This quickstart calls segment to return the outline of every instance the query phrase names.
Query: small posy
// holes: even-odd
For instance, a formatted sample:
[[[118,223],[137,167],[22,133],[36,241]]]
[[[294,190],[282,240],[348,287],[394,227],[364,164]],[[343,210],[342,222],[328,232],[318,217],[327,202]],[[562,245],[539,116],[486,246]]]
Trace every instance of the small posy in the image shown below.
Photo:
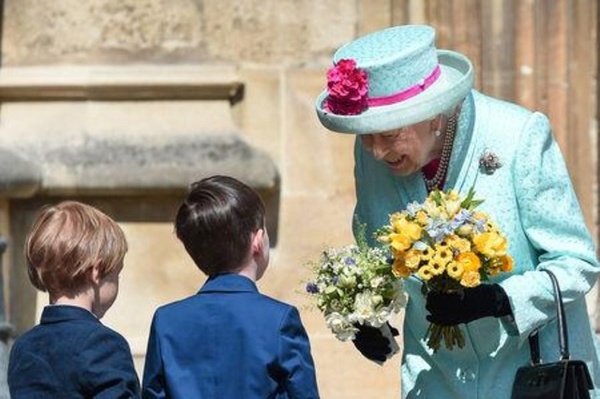
[[[324,251],[318,261],[309,263],[314,273],[311,280],[306,285],[306,292],[316,299],[316,307],[323,312],[327,326],[339,340],[344,341],[354,339],[357,331],[356,325],[367,325],[378,328],[382,326],[407,303],[404,290],[403,281],[395,276],[385,250],[378,248],[371,248],[365,244],[351,245],[340,248],[330,248]]]

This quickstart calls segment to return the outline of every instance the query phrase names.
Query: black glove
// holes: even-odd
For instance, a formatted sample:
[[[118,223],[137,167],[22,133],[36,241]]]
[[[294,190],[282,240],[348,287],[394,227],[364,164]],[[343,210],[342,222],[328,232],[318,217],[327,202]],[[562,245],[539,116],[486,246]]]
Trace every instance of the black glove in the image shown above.
[[[426,316],[426,319],[433,324],[444,326],[466,323],[485,317],[500,317],[512,314],[509,300],[507,295],[500,285],[496,284],[482,284],[476,287],[464,289],[463,294],[457,293],[440,293],[435,291],[431,291],[427,294],[426,307],[430,314]]]
[[[378,328],[364,325],[355,324],[355,327],[359,330],[356,334],[356,338],[352,341],[355,346],[363,356],[370,360],[383,362],[387,359],[387,355],[391,353],[392,349],[388,340]],[[397,336],[399,334],[398,330],[394,328],[388,323],[388,325],[393,336]]]

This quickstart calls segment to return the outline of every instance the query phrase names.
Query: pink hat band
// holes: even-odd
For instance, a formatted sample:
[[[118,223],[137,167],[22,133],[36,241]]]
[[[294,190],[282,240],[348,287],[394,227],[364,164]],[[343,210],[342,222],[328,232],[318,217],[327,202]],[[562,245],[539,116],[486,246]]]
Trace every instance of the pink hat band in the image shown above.
[[[439,77],[441,73],[441,69],[439,63],[431,74],[413,86],[398,93],[382,97],[368,98],[367,101],[369,106],[382,106],[389,105],[401,102],[411,98],[423,92],[435,82]]]

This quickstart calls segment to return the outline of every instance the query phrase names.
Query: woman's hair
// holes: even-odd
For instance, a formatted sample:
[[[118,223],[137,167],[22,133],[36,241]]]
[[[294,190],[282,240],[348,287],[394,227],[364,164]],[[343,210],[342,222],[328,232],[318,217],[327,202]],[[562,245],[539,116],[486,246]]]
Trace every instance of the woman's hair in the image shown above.
[[[220,273],[234,271],[246,260],[251,243],[251,234],[264,227],[265,221],[265,208],[260,196],[251,188],[234,178],[225,176],[214,176],[199,181],[192,184],[187,197],[177,212],[175,223],[175,231],[185,248],[200,270],[209,276]]]
[[[121,265],[128,248],[124,233],[115,221],[94,207],[74,201],[65,201],[53,206],[47,206],[42,209],[26,239],[25,250],[29,277],[34,287],[52,294],[67,294],[79,291],[92,283],[92,269],[97,266],[100,279]]]

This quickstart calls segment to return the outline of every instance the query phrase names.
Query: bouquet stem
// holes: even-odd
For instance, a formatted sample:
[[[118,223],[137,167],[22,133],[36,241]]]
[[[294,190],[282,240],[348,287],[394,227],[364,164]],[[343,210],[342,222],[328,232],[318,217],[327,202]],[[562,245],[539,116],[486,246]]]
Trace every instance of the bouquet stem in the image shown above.
[[[440,348],[443,342],[446,349],[451,350],[457,345],[460,349],[465,345],[465,341],[463,333],[458,325],[448,326],[442,326],[431,323],[430,324],[427,331],[425,337],[428,347],[432,349],[436,353]]]

